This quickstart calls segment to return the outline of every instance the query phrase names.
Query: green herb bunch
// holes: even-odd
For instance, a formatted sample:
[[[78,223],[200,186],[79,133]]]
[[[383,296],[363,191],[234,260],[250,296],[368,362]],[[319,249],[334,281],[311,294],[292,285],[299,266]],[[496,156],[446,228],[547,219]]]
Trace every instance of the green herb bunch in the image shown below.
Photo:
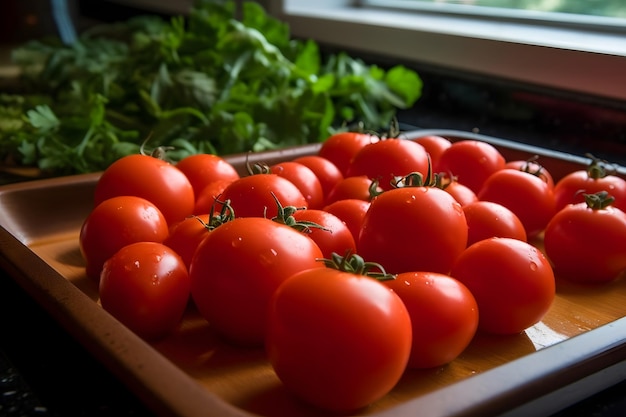
[[[272,149],[322,141],[348,124],[359,122],[367,129],[378,130],[389,125],[398,109],[412,106],[421,94],[421,80],[414,71],[399,65],[386,70],[339,52],[323,57],[315,41],[293,39],[286,24],[272,17],[256,2],[243,2],[239,20],[234,1],[197,0],[188,16],[176,16],[168,20],[153,16],[140,16],[117,24],[100,24],[85,31],[74,44],[65,45],[57,38],[31,41],[13,50],[13,61],[21,67],[20,92],[0,94],[0,163],[37,167],[46,174],[59,175],[100,171],[122,156],[138,152],[142,144],[171,147],[168,157],[175,161],[194,153],[228,154]]]

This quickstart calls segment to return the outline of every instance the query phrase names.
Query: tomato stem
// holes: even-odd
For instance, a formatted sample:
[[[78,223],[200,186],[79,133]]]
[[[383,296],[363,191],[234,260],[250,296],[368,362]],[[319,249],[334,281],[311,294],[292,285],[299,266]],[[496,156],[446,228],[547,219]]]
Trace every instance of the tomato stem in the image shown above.
[[[614,173],[615,170],[607,161],[597,158],[590,153],[586,153],[586,156],[591,159],[591,161],[586,170],[590,179],[598,179],[603,178]]]
[[[603,190],[594,194],[584,194],[585,201],[588,207],[593,210],[600,210],[604,209],[609,206],[615,201],[614,197],[608,194],[608,192]]]
[[[342,256],[334,252],[331,255],[331,259],[319,259],[327,266],[325,267],[336,269],[340,271],[371,277],[380,281],[391,280],[396,278],[395,274],[387,273],[381,264],[374,262],[367,262],[359,255],[348,250],[346,254]]]
[[[273,192],[270,192],[276,203],[278,211],[276,216],[271,219],[272,221],[292,227],[298,231],[306,234],[311,232],[311,228],[315,228],[327,231],[331,230],[312,221],[304,221],[295,219],[293,215],[297,210],[306,210],[306,207],[287,206],[283,207],[279,200]]]

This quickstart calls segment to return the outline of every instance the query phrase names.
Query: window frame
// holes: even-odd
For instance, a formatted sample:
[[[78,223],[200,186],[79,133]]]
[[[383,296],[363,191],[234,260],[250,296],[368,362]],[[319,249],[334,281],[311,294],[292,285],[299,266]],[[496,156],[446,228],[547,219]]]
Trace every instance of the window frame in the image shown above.
[[[398,1],[300,0],[265,0],[264,5],[271,14],[286,22],[294,37],[312,39],[322,44],[355,52],[435,68],[542,87],[611,100],[626,101],[626,25],[620,26],[618,20],[608,19],[609,25],[602,26],[603,18],[593,18],[586,24],[576,17],[561,23],[532,14],[525,19],[515,19],[509,16],[459,13],[446,13],[436,8],[416,10],[384,7],[380,4],[398,6]]]

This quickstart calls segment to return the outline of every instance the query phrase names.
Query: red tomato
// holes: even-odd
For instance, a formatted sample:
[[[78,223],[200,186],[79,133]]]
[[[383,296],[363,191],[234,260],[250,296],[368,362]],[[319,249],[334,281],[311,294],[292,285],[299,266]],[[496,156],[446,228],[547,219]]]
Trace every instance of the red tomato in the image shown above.
[[[356,245],[355,240],[350,230],[344,222],[335,215],[323,210],[309,209],[298,210],[293,214],[293,218],[300,222],[312,222],[324,228],[322,229],[314,227],[310,227],[310,231],[305,234],[315,241],[321,250],[325,258],[331,258],[332,253],[336,253],[342,255],[356,252]]]
[[[300,163],[310,168],[315,173],[319,180],[322,187],[323,193],[325,198],[333,187],[344,178],[343,175],[337,166],[329,160],[318,155],[309,155],[305,156],[299,157],[292,161]]]
[[[345,176],[353,158],[360,149],[366,145],[372,143],[379,141],[379,137],[370,134],[358,132],[339,132],[326,139],[322,144],[317,154],[331,161],[341,172]]]
[[[481,240],[493,237],[507,237],[527,241],[527,237],[525,229],[521,221],[511,210],[500,204],[488,201],[481,201],[479,200],[463,207],[468,227],[468,246]]]
[[[155,204],[168,222],[172,224],[192,214],[195,202],[193,187],[183,172],[170,163],[154,157],[141,154],[134,154],[119,159],[112,164],[103,172],[96,185],[95,194],[95,201],[96,205],[109,198],[124,195],[133,195],[145,198]]]
[[[555,184],[554,189],[557,211],[563,208],[568,204],[580,203],[585,201],[584,194],[594,194],[601,191],[606,191],[615,199],[612,205],[626,212],[626,180],[621,177],[615,175],[604,165],[602,161],[593,158],[586,169],[574,171],[563,177]]]
[[[226,180],[217,180],[210,183],[198,194],[196,196],[196,200],[193,213],[197,215],[209,213],[212,209],[216,212],[221,211],[222,204],[220,203],[222,194],[228,185],[233,181],[228,179]]]
[[[262,217],[241,217],[225,223],[211,231],[198,247],[189,268],[192,285],[191,290],[192,298],[199,311],[215,330],[229,341],[244,345],[262,345],[265,336],[267,307],[271,296],[279,285],[290,276],[302,270],[312,268],[324,268],[324,264],[317,260],[324,257],[321,251],[314,241],[304,234],[290,227]]]
[[[446,138],[441,136],[433,135],[429,135],[416,138],[413,140],[423,146],[428,153],[430,157],[432,166],[436,166],[437,165],[441,155],[445,150],[451,146],[452,142]]]
[[[479,330],[490,334],[516,334],[539,322],[550,308],[555,296],[555,284],[554,273],[548,260],[535,246],[520,240],[508,238],[489,238],[478,242],[468,247],[458,258],[454,264],[450,275],[465,284],[473,294],[477,302],[480,314],[479,321]]]
[[[546,228],[544,236],[544,243],[546,254],[553,264],[555,272],[558,276],[572,281],[583,282],[606,282],[616,279],[626,268],[626,214],[617,207],[595,204],[600,196],[588,197],[591,201],[567,205],[555,215]]]
[[[169,236],[162,242],[167,246],[173,249],[183,260],[186,266],[189,267],[192,258],[198,245],[206,237],[209,232],[209,213],[202,215],[198,215],[186,218],[170,227]]]
[[[153,340],[163,338],[174,330],[180,322],[190,299],[190,283],[188,271],[182,260],[171,248],[156,242],[138,242],[123,247],[105,262],[99,284],[100,299],[102,307],[142,338]]]
[[[318,268],[293,275],[279,287],[270,303],[266,347],[269,360],[275,372],[288,390],[304,401],[324,410],[343,413],[358,410],[382,398],[395,386],[405,371],[411,348],[411,324],[409,315],[401,299],[384,285],[372,278],[330,268]]]
[[[439,162],[434,167],[434,172],[445,172],[457,177],[458,181],[478,193],[486,179],[497,171],[503,169],[505,165],[505,160],[501,153],[491,144],[477,140],[463,140],[454,143],[440,155]]]
[[[343,199],[332,203],[324,207],[323,210],[335,215],[343,221],[351,232],[356,242],[358,242],[360,231],[362,227],[364,217],[371,204],[369,201],[358,199]]]
[[[218,180],[228,180],[232,181],[240,177],[238,171],[227,161],[222,157],[212,154],[194,154],[184,158],[177,163],[176,167],[186,175],[194,190],[196,197],[209,184]]]
[[[118,196],[105,200],[94,208],[82,224],[79,237],[79,245],[81,253],[86,263],[86,275],[93,278],[99,278],[103,263],[117,251],[128,244],[143,241],[163,242],[169,234],[167,221],[156,205],[145,199],[135,196]]]
[[[397,275],[395,279],[382,281],[402,298],[411,318],[413,339],[412,348],[408,366],[412,368],[431,368],[441,366],[451,362],[463,352],[472,340],[477,330],[479,318],[478,306],[472,294],[467,287],[455,279],[447,275],[431,272],[406,272]]]
[[[503,169],[491,175],[484,184],[478,195],[478,199],[498,203],[508,208],[518,217],[524,226],[528,239],[533,238],[543,231],[549,221],[556,212],[554,192],[552,188],[542,179],[534,175],[525,172],[512,169]]]
[[[554,187],[554,181],[553,177],[549,171],[535,160],[531,159],[529,160],[515,160],[509,161],[505,164],[505,168],[510,169],[514,169],[518,170],[535,175],[545,181],[550,187]]]
[[[278,212],[276,201],[272,195],[273,193],[282,206],[308,207],[307,201],[297,186],[287,179],[275,174],[254,174],[235,180],[224,189],[220,198],[221,202],[229,199],[236,217],[266,217],[270,219],[276,216]]]
[[[284,161],[270,166],[270,172],[287,179],[293,183],[301,192],[307,203],[307,207],[313,209],[320,209],[324,203],[324,193],[320,182],[316,174],[309,168],[305,165],[291,161]]]
[[[373,200],[365,216],[357,245],[359,255],[370,261],[379,263],[390,273],[421,271],[448,273],[453,262],[466,247],[468,231],[464,213],[462,207],[451,195],[439,188],[433,187],[414,187],[410,186],[385,191]]]
[[[443,189],[455,198],[455,199],[461,206],[465,206],[478,200],[476,193],[466,185],[462,184],[455,179],[451,179],[444,185]]]
[[[414,172],[418,172],[423,175],[427,175],[429,164],[428,154],[423,146],[413,141],[395,138],[389,138],[368,145],[364,147],[354,156],[346,174],[346,177],[365,175],[370,178],[379,180],[380,187],[384,190],[388,190],[393,188],[392,182],[397,177],[403,177]]]
[[[384,190],[377,183],[373,188],[373,180],[366,176],[354,176],[352,177],[346,177],[337,183],[335,187],[329,193],[326,198],[325,204],[328,205],[337,201],[345,199],[357,199],[369,202],[375,195],[380,193]]]

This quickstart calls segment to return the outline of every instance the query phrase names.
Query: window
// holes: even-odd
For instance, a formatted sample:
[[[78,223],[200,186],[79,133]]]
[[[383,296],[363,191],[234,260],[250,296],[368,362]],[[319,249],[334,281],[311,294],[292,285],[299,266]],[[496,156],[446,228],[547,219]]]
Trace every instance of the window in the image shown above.
[[[376,54],[393,60],[413,62],[420,65],[548,87],[609,99],[626,100],[626,20],[617,17],[587,16],[572,13],[506,9],[465,4],[448,4],[439,0],[430,1],[414,0],[366,0],[358,1],[336,0],[268,0],[266,8],[289,24],[294,36],[311,38],[321,43],[358,52]],[[607,3],[590,1],[569,3]]]

